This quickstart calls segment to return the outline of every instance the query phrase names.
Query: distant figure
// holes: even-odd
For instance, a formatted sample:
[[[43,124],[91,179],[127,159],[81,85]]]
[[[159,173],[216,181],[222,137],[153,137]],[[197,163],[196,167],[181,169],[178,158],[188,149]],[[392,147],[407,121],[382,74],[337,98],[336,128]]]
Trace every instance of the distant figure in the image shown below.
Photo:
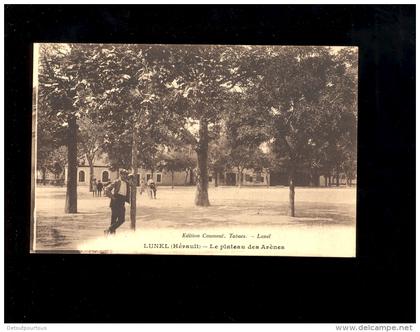
[[[98,179],[97,188],[97,193],[100,198],[102,193],[103,187],[103,183],[99,180]]]
[[[139,187],[140,191],[140,195],[142,195],[142,194],[146,189],[146,184],[144,178],[142,178],[140,182],[140,189]]]
[[[152,199],[156,199],[156,191],[157,191],[155,183],[153,179],[151,178],[147,181],[147,185],[149,190],[149,197]]]
[[[128,170],[120,170],[120,179],[116,180],[104,188],[104,196],[111,198],[110,204],[111,212],[111,224],[109,228],[104,231],[105,235],[111,234],[115,234],[117,228],[123,224],[125,220],[125,202],[130,202],[130,187],[128,175]]]
[[[152,191],[149,185],[150,178],[145,184],[145,189],[149,198],[152,199]]]
[[[97,185],[96,178],[94,178],[92,182],[92,185],[93,197],[97,196]]]

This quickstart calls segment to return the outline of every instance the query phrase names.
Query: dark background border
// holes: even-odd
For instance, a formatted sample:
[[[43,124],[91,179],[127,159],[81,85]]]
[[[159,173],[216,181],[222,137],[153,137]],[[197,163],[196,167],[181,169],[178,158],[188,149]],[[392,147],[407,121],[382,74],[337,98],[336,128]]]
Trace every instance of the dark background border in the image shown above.
[[[415,6],[195,6],[85,6],[5,5],[5,148],[5,322],[20,322],[415,322]],[[358,163],[358,236],[357,259],[264,257],[151,256],[121,255],[29,255],[29,246],[31,141],[32,43],[46,41],[82,42],[191,43],[245,44],[358,45],[360,57]]]

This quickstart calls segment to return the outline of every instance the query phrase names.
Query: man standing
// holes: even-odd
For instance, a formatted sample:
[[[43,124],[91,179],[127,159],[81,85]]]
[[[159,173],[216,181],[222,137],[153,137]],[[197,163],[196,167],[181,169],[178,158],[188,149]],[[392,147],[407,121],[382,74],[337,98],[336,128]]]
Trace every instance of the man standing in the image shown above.
[[[92,181],[92,185],[93,197],[97,196],[97,182],[95,177]]]
[[[103,184],[100,180],[98,180],[97,187],[97,194],[100,198],[102,196]]]
[[[130,202],[130,186],[128,180],[128,170],[120,170],[120,178],[116,180],[104,188],[104,195],[111,199],[110,203],[111,213],[111,226],[103,232],[107,235],[110,234],[115,234],[116,229],[124,223],[125,219],[125,202]]]

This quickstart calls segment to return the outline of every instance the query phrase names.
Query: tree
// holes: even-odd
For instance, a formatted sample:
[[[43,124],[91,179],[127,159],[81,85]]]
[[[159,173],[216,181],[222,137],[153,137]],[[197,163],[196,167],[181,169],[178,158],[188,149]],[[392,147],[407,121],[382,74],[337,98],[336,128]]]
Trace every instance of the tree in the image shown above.
[[[325,123],[324,113],[326,108],[322,106],[328,89],[332,85],[331,78],[337,76],[337,60],[329,49],[324,47],[268,47],[261,50],[258,59],[260,75],[255,78],[254,93],[259,101],[261,112],[267,120],[266,124],[270,131],[273,151],[281,161],[282,165],[287,171],[289,179],[289,216],[295,216],[295,181],[296,173],[307,165],[308,159],[312,152],[321,143],[316,141],[319,132],[320,123]],[[350,88],[350,92],[354,92],[354,88]],[[338,89],[343,92],[342,88]]]
[[[37,170],[41,171],[42,177],[42,182],[45,186],[46,182],[46,177],[47,171],[51,169],[53,165],[54,161],[52,158],[55,150],[59,147],[59,143],[54,139],[54,135],[46,128],[48,127],[43,128],[43,123],[44,121],[40,119],[38,122],[37,137]]]
[[[260,168],[263,166],[258,163],[263,160],[260,145],[269,139],[265,124],[266,120],[258,110],[258,106],[253,95],[248,95],[246,89],[243,93],[238,93],[231,98],[231,106],[225,116],[225,122],[227,142],[227,147],[229,152],[228,161],[229,166],[236,168],[238,173],[238,186],[241,187],[243,183],[243,171],[246,169]]]
[[[98,152],[100,152],[104,145],[105,135],[106,135],[104,123],[96,120],[96,117],[90,117],[86,116],[79,120],[79,154],[82,154],[87,161],[89,166],[89,191],[92,192],[93,190],[92,186],[93,182],[94,174],[94,162]]]
[[[215,187],[219,186],[218,185],[219,175],[229,167],[229,155],[230,153],[226,136],[223,132],[220,137],[209,144],[209,168],[213,174]]]
[[[54,174],[56,180],[58,180],[63,173],[66,165],[67,163],[67,154],[66,147],[64,146],[60,146],[60,147],[54,150],[50,153],[49,158],[50,161],[48,166],[48,170]]]
[[[37,165],[36,164],[37,170],[41,172],[42,176],[42,183],[46,185],[46,175],[48,170],[52,168],[53,162],[51,157],[54,153],[54,151],[64,144],[64,140],[62,139],[64,131],[63,127],[55,120],[55,116],[53,116],[51,111],[43,101],[43,99],[39,99],[36,106],[37,112],[37,133],[36,137],[37,141],[37,159],[36,157]]]
[[[45,111],[44,115],[49,118],[53,126],[57,125],[63,127],[63,138],[67,147],[67,157],[68,165],[67,186],[65,208],[65,213],[77,213],[77,165],[78,161],[77,154],[77,119],[83,117],[89,104],[93,102],[89,89],[89,84],[86,78],[91,73],[97,71],[91,60],[92,56],[94,52],[94,48],[79,44],[42,44],[40,48],[38,83],[39,99],[40,106],[45,107]]]
[[[220,129],[220,123],[227,106],[226,97],[230,90],[235,88],[244,75],[239,64],[241,55],[246,53],[247,49],[243,47],[210,46],[200,45],[198,46],[175,46],[171,47],[172,56],[171,61],[177,74],[170,85],[173,91],[178,110],[183,110],[186,118],[189,122],[189,129],[194,137],[192,141],[185,142],[194,146],[197,156],[197,174],[195,202],[196,206],[209,206],[208,187],[208,170],[209,142],[216,137]]]
[[[135,45],[102,45],[96,56],[100,70],[99,75],[99,81],[104,83],[98,89],[101,117],[111,119],[106,126],[106,142],[104,146],[112,163],[118,167],[122,165],[131,166],[133,177],[137,178],[139,164],[146,165],[153,161],[153,157],[156,147],[163,142],[174,127],[179,127],[177,123],[177,113],[172,111],[165,95],[168,70],[165,60],[167,53],[165,48],[161,46]],[[136,221],[136,182],[132,181],[130,209],[131,228],[135,231]],[[143,153],[147,151],[147,156]]]
[[[190,145],[188,145],[183,148],[183,152],[185,165],[185,170],[184,168],[185,174],[185,179],[184,184],[187,185],[194,185],[194,169],[197,165],[197,161],[196,154],[193,153],[193,150]]]
[[[42,182],[45,186],[46,182],[46,175],[48,171],[54,174],[55,180],[60,180],[60,175],[62,175],[64,171],[67,160],[67,155],[65,146],[61,146],[56,148],[50,146],[48,149],[44,148],[37,149],[42,152],[40,153],[41,157],[36,159],[38,163],[37,167],[39,171],[40,170],[42,174]]]
[[[160,160],[157,165],[157,169],[161,171],[166,171],[171,173],[171,184],[172,190],[174,187],[174,173],[178,171],[182,171],[186,169],[189,165],[189,159],[188,155],[184,153],[184,151],[177,149],[169,150],[164,153],[160,156]]]
[[[327,76],[328,82],[323,94],[319,101],[319,108],[323,111],[319,113],[318,127],[316,129],[317,134],[314,140],[315,154],[316,159],[315,163],[324,175],[325,178],[330,178],[335,172],[336,180],[336,185],[339,185],[339,176],[343,170],[347,178],[353,178],[355,173],[356,153],[357,123],[357,55],[356,49],[345,48],[334,54],[334,64],[330,69]]]

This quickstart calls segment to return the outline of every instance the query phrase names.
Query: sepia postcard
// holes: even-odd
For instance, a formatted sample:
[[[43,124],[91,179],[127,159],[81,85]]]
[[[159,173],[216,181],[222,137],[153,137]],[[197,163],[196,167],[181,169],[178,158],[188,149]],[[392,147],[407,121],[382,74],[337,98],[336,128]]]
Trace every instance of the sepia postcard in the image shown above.
[[[181,255],[303,256],[316,257],[356,257],[356,228],[358,49],[351,46],[293,46],[114,44],[34,43],[33,90],[32,187],[31,253],[150,254]]]

